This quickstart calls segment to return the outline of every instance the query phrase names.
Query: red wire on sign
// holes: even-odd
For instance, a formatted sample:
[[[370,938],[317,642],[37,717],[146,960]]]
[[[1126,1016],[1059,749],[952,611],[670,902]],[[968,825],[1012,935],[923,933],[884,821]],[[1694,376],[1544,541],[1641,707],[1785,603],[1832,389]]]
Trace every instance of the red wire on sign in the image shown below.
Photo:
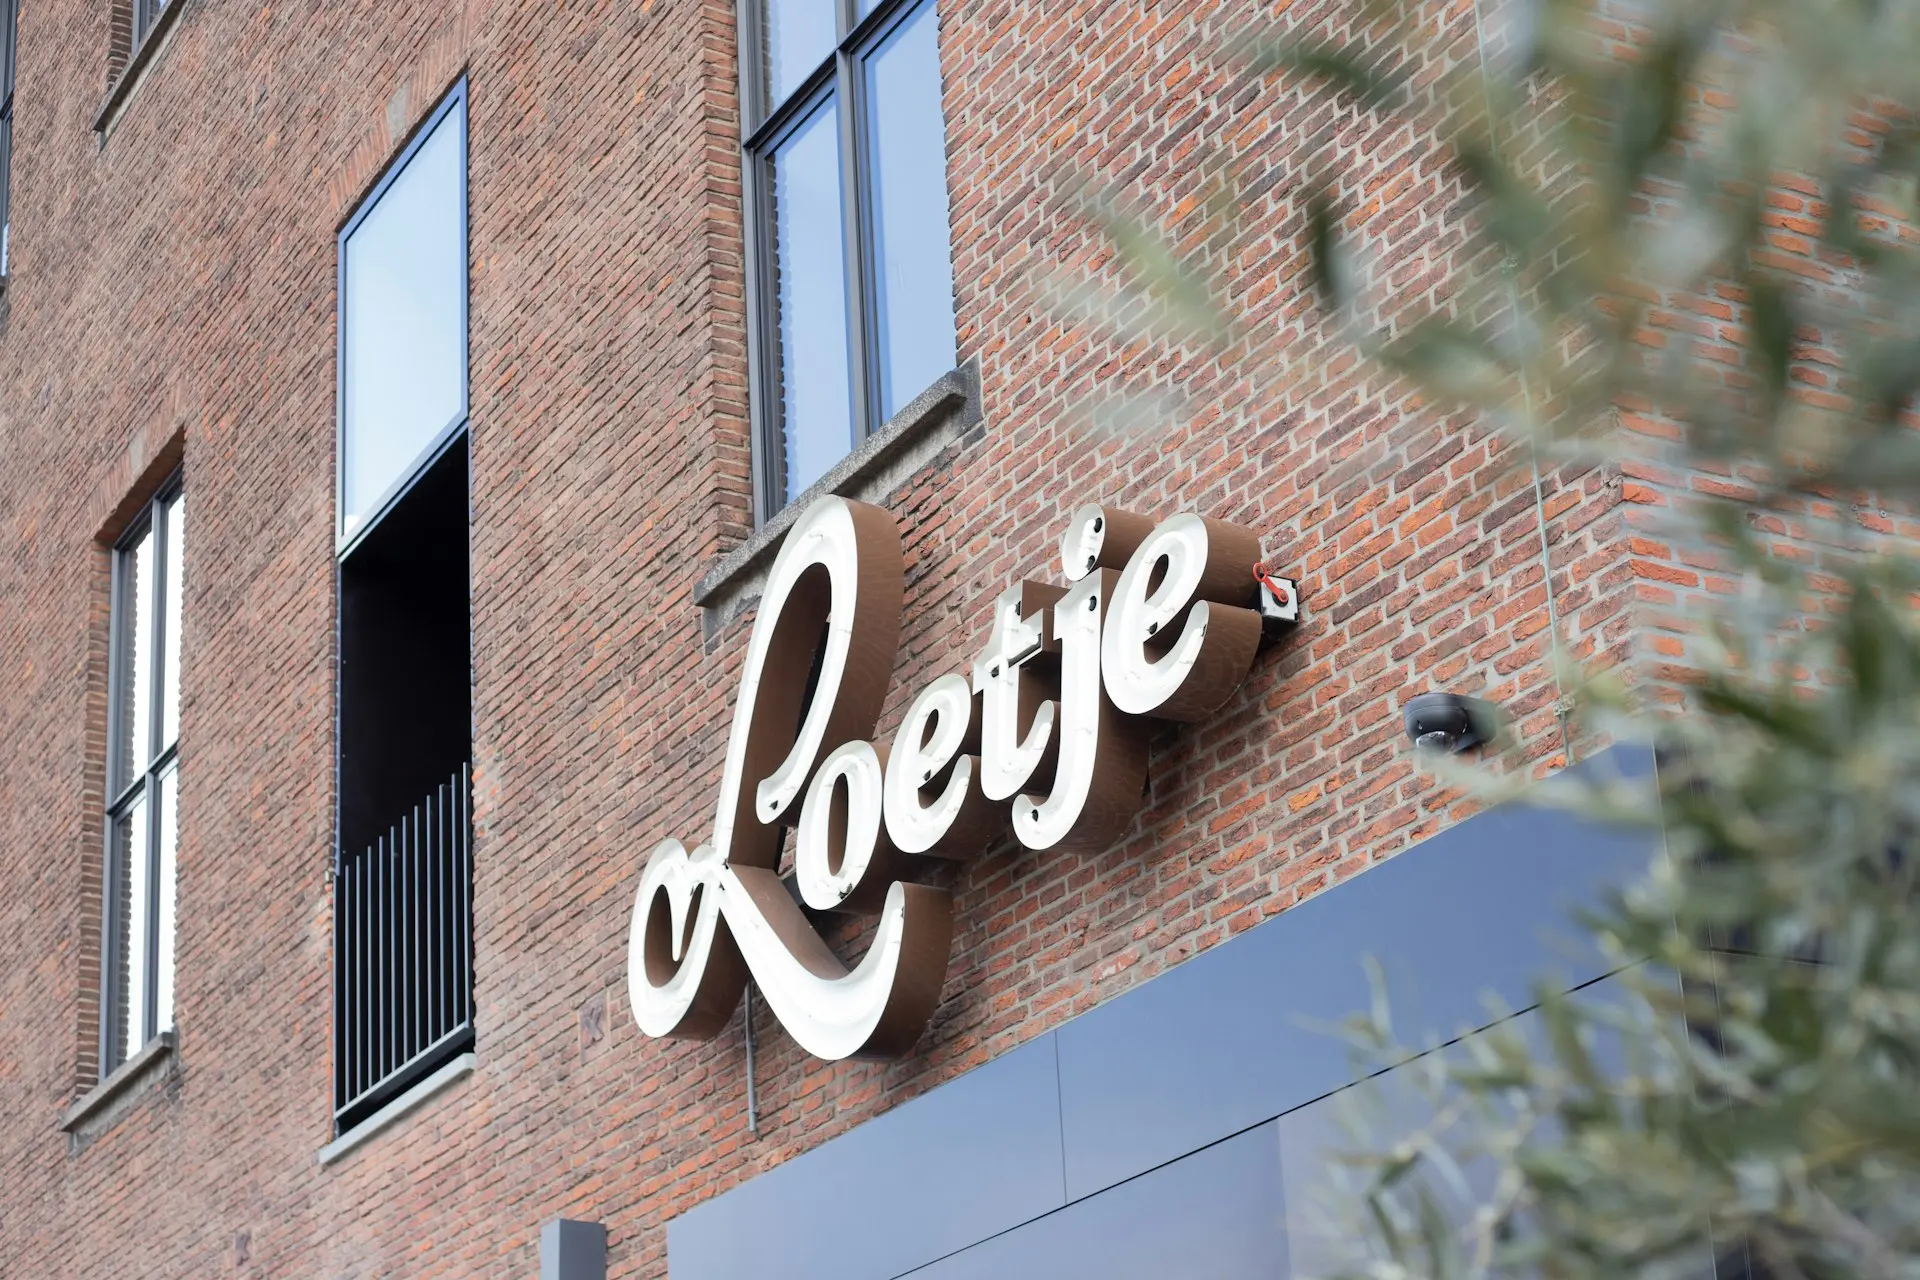
[[[1273,596],[1277,602],[1285,603],[1290,597],[1290,592],[1285,585],[1274,577],[1267,563],[1263,561],[1253,565],[1253,577],[1258,584],[1265,587]]]

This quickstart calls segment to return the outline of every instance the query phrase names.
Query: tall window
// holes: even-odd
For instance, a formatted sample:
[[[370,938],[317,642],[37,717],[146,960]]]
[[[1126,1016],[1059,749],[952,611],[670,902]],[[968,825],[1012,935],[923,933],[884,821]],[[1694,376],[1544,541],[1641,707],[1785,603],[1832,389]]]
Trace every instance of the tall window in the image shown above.
[[[419,470],[426,457],[464,425],[467,409],[467,343],[466,120],[464,88],[457,88],[340,234],[340,534],[348,540],[373,520]]]
[[[360,1123],[473,1043],[469,765],[471,758],[468,394],[466,97],[463,83],[438,107],[339,235],[338,842],[335,859],[335,1118],[340,1132]]]
[[[103,1075],[173,1024],[174,881],[177,816],[182,551],[185,507],[177,480],[164,487],[115,549],[111,608],[109,808],[107,814],[106,939],[104,971],[102,1070]]]
[[[935,0],[746,0],[741,40],[749,246],[753,267],[749,297],[760,510],[770,513],[793,498],[955,363],[953,291]]]
[[[10,234],[10,182],[17,29],[18,0],[0,0],[0,277],[7,275]]]

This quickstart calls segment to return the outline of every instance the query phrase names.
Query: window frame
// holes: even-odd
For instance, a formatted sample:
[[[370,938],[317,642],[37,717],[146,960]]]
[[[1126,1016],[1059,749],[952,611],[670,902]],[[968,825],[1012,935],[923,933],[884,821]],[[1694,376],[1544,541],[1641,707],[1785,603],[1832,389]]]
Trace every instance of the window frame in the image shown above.
[[[130,0],[131,11],[132,33],[130,52],[136,51],[143,45],[168,6],[182,0]]]
[[[12,175],[11,171],[15,86],[17,65],[19,0],[0,0],[0,281],[9,274],[11,241]]]
[[[851,417],[848,453],[884,426],[876,337],[880,326],[877,291],[870,286],[876,270],[866,62],[898,28],[925,7],[938,13],[939,0],[877,0],[864,16],[857,0],[833,0],[837,39],[831,51],[780,103],[770,103],[761,29],[764,0],[736,0],[738,94],[741,107],[741,158],[752,485],[755,524],[764,524],[787,503],[777,312],[769,303],[777,250],[770,162],[776,149],[831,98],[837,105],[843,264]],[[947,140],[943,112],[941,145],[944,159]]]
[[[129,999],[127,1044],[119,1044],[116,1013],[122,997],[117,923],[126,886],[118,872],[116,834],[119,824],[137,802],[158,797],[163,782],[172,785],[177,834],[180,743],[177,728],[172,742],[165,739],[166,599],[170,572],[185,575],[175,556],[173,523],[166,518],[166,508],[184,492],[183,472],[177,471],[157,487],[112,546],[108,627],[108,711],[103,842],[101,970],[98,1057],[101,1079],[171,1027],[158,1026],[159,929],[161,840],[158,805],[150,803],[145,850],[130,851],[146,861],[147,902],[127,905],[145,910],[146,979],[136,1010]],[[120,759],[129,672],[122,656],[131,647],[123,643],[132,584],[127,564],[133,547],[151,530],[153,534],[154,575],[149,663],[153,682],[150,742],[133,745],[134,758]],[[126,781],[115,789],[124,768]]]
[[[336,402],[334,522],[336,558],[348,555],[448,449],[467,427],[471,408],[471,228],[470,121],[467,78],[463,75],[418,125],[407,142],[359,202],[336,234]],[[461,369],[459,406],[448,422],[434,432],[410,466],[369,503],[360,525],[349,534],[345,532],[347,466],[347,242],[454,109],[462,111],[462,126],[458,132],[460,182],[459,233],[462,244],[459,302]]]

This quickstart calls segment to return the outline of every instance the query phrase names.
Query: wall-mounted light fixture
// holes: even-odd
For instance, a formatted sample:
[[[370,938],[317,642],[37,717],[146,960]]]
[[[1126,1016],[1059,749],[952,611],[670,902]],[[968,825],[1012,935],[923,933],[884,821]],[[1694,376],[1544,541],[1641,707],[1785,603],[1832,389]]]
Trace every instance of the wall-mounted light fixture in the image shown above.
[[[1404,720],[1407,735],[1418,748],[1457,754],[1492,741],[1498,732],[1500,717],[1495,705],[1481,699],[1441,692],[1416,695],[1405,705]]]

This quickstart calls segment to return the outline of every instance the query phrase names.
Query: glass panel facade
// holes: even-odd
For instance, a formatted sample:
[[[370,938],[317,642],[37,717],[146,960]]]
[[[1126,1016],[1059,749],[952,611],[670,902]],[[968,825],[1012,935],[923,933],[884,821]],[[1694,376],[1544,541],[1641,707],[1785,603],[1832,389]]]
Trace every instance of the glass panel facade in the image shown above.
[[[467,399],[466,103],[457,98],[343,239],[341,281],[341,535],[350,536],[375,514],[382,500],[414,473],[424,454],[466,416]]]
[[[145,998],[149,978],[148,903],[150,884],[148,813],[145,794],[136,796],[116,825],[114,847],[118,886],[114,901],[120,947],[117,966],[121,980],[115,993],[115,1051],[108,1066],[115,1065],[146,1041]]]
[[[169,546],[168,571],[164,576],[161,624],[161,748],[170,747],[178,738],[179,702],[180,691],[178,675],[180,662],[183,584],[181,548],[184,534],[184,495],[179,495],[166,505],[165,524]]]
[[[848,452],[852,442],[837,106],[829,100],[780,144],[772,159],[781,408],[784,430],[785,496],[791,500]]]
[[[177,768],[170,768],[156,780],[154,814],[156,857],[156,905],[154,926],[156,938],[154,970],[154,1032],[171,1029],[173,1022],[175,902],[176,808]]]
[[[765,71],[763,79],[769,110],[787,99],[833,51],[836,43],[835,0],[762,0],[761,33]]]
[[[152,629],[155,568],[154,531],[150,527],[123,553],[121,591],[116,629],[121,673],[126,673],[119,686],[120,709],[119,740],[115,746],[114,790],[124,789],[146,765],[152,749],[151,731],[153,702],[152,646],[144,642]]]
[[[907,18],[868,58],[865,69],[869,118],[869,170],[873,203],[873,284],[881,420],[889,417],[957,363],[936,9],[929,3]]]
[[[934,0],[757,0],[741,44],[744,76],[764,87],[761,118],[747,120],[745,169],[753,220],[756,487],[763,514],[790,503],[859,443],[957,363],[937,18]]]

